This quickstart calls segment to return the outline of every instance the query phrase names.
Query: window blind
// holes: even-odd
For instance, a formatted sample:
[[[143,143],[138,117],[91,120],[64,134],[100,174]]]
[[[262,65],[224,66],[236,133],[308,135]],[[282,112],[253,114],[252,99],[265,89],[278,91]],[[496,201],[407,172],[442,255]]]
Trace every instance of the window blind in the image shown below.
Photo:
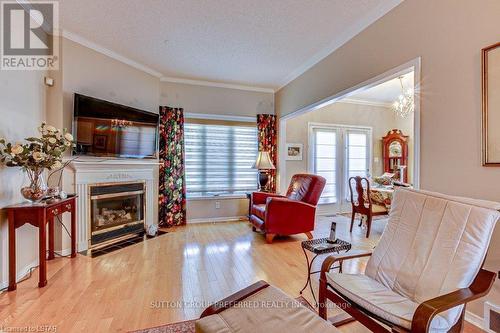
[[[258,152],[257,133],[257,126],[231,125],[226,124],[221,125],[206,123],[186,123],[184,136],[185,144],[185,165],[187,197],[203,197],[221,195],[242,194],[248,191],[257,190],[257,170],[252,169]]]

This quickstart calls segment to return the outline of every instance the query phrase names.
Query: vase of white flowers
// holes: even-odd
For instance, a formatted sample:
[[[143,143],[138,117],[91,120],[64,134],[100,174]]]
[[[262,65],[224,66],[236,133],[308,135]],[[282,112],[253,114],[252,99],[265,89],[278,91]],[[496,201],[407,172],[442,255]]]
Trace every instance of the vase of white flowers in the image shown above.
[[[23,197],[28,200],[32,202],[37,202],[43,199],[47,191],[47,186],[43,174],[44,168],[39,168],[37,169],[25,169],[25,179],[22,186],[20,191]]]
[[[73,146],[73,136],[66,129],[60,130],[43,122],[38,129],[40,133],[40,137],[29,137],[25,139],[25,143],[14,143],[8,142],[4,139],[0,139],[0,162],[9,167],[20,167],[25,171],[27,183],[21,189],[21,193],[24,198],[32,202],[37,202],[41,200],[45,197],[47,191],[47,187],[43,178],[43,174],[46,169],[53,170],[57,170],[62,168],[62,158],[65,151]]]

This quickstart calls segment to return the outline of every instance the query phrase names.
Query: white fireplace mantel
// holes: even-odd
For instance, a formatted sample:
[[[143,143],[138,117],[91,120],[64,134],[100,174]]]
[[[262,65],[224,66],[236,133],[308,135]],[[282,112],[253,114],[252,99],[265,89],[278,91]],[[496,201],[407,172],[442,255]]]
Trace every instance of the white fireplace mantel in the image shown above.
[[[146,226],[154,224],[157,224],[158,204],[158,160],[141,160],[119,159],[110,159],[106,160],[102,159],[87,158],[75,160],[70,163],[70,167],[74,173],[74,182],[75,190],[78,196],[77,203],[77,241],[78,251],[83,251],[88,249],[90,216],[88,189],[89,185],[93,184],[114,183],[140,181],[144,181],[146,185],[145,203],[146,201],[145,222]]]

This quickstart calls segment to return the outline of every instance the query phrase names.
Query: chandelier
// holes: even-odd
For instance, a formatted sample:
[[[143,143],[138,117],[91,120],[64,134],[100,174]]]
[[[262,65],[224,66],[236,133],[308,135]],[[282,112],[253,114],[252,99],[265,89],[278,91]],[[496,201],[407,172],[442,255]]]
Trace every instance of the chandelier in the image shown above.
[[[414,91],[410,88],[405,91],[402,80],[403,76],[399,77],[401,88],[401,93],[396,101],[393,103],[392,108],[395,114],[403,118],[405,118],[414,111]]]

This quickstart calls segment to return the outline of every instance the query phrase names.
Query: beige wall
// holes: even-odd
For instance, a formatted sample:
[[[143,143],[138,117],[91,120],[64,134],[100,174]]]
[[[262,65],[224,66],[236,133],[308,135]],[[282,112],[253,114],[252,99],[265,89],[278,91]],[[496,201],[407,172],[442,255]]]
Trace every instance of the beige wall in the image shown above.
[[[480,0],[476,1],[460,0],[407,0],[282,89],[276,95],[277,114],[285,115],[371,78],[417,57],[421,56],[421,188],[453,194],[500,201],[500,168],[482,168],[480,156],[481,116],[480,49],[499,41],[500,31],[498,20],[500,13],[500,2],[496,0]],[[495,271],[500,267],[500,226],[496,228],[485,267]],[[500,304],[500,284],[498,280],[488,298],[496,304]],[[482,317],[481,301],[468,307],[474,313]]]
[[[70,128],[72,118],[73,106],[73,93],[78,93],[134,107],[152,112],[158,113],[160,88],[160,79],[107,56],[67,39],[63,39],[62,46],[62,86],[64,106],[64,124]]]
[[[45,118],[45,86],[43,82],[44,72],[38,71],[0,71],[0,136],[10,141],[21,141],[26,137],[37,134],[37,128]],[[26,224],[16,230],[16,247],[17,257],[16,263],[19,279],[32,267],[38,265],[38,229],[28,224]],[[24,179],[21,169],[0,166],[0,208],[23,200],[19,191]],[[0,288],[4,288],[8,283],[8,225],[5,211],[0,210]]]
[[[241,116],[256,117],[257,114],[264,113],[274,114],[274,94],[270,93],[249,91],[234,89],[193,85],[165,82],[161,82],[160,92],[160,101],[161,105],[165,105],[184,108],[184,113],[190,113],[233,116]],[[188,199],[187,206],[187,216],[188,222],[195,220],[213,220],[228,217],[232,218],[246,215],[248,211],[248,199],[222,199]],[[220,204],[220,208],[216,209],[215,207],[217,200]]]
[[[394,115],[394,128],[402,131],[404,135],[409,136],[408,141],[408,154],[409,162],[407,168],[408,178],[408,182],[412,184],[414,183],[413,173],[414,171],[414,146],[415,140],[414,133],[414,117],[410,116],[404,118]]]
[[[183,107],[185,112],[192,113],[201,113],[232,116],[254,116],[261,113],[274,114],[274,94],[271,93],[205,86],[166,82],[161,82],[160,93],[160,99],[161,105],[166,105],[174,107]]]
[[[187,204],[187,223],[198,222],[207,222],[214,221],[212,222],[225,221],[225,218],[238,219],[247,215],[248,211],[249,203],[247,199],[222,199],[188,199]],[[217,200],[220,204],[220,208],[216,209],[215,203]]]

